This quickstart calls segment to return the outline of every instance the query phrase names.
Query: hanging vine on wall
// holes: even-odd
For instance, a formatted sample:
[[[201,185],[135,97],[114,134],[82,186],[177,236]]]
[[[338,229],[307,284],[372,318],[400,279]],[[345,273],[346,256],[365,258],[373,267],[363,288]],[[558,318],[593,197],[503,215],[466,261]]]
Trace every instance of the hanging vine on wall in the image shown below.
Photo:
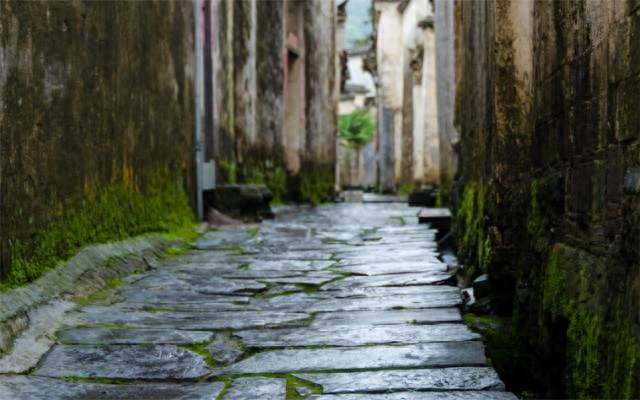
[[[365,110],[355,110],[349,114],[340,116],[339,121],[340,138],[345,141],[347,145],[358,146],[364,145],[373,139],[375,132],[375,126],[373,117],[369,111]]]

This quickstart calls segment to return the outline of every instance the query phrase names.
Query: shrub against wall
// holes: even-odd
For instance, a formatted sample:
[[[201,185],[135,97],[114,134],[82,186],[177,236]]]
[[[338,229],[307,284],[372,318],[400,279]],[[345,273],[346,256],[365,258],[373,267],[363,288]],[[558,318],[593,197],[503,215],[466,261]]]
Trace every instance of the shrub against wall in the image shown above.
[[[354,110],[349,114],[339,116],[339,124],[340,138],[344,141],[351,145],[360,146],[369,142],[373,139],[375,132],[375,123],[373,117],[369,111],[365,110]]]

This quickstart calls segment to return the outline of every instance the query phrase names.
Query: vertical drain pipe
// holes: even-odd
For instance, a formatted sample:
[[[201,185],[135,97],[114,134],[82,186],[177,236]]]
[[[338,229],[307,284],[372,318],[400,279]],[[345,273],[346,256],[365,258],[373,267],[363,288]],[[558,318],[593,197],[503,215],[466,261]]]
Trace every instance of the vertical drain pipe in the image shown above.
[[[200,21],[201,15],[200,4],[200,0],[194,0],[194,14],[195,20],[194,27],[195,59],[194,83],[195,87],[195,155],[196,193],[197,218],[203,221],[203,150],[201,134],[201,122],[202,100],[201,89],[202,91],[202,75],[201,71],[202,67],[202,46],[200,34]]]

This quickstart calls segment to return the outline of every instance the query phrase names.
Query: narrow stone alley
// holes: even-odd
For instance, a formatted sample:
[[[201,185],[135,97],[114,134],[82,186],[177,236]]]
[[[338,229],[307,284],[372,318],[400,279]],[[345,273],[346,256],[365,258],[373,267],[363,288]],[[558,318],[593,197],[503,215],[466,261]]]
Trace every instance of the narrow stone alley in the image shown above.
[[[104,296],[98,304],[87,304],[68,315],[69,326],[56,333],[56,344],[29,375],[4,375],[0,381],[0,399],[102,398],[171,399],[280,399],[311,398],[320,400],[379,399],[514,399],[487,362],[482,341],[461,322],[459,288],[445,284],[451,276],[438,253],[435,230],[417,222],[416,210],[401,203],[337,204],[314,208],[303,206],[281,206],[276,209],[277,218],[257,226],[238,226],[208,232],[195,243],[190,251],[164,260],[151,272],[131,276],[110,296]]]

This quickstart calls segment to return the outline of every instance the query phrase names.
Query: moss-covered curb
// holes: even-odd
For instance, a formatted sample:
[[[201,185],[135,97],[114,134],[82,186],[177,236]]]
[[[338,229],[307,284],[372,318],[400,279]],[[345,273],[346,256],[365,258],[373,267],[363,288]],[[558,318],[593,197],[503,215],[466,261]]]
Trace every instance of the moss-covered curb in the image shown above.
[[[111,280],[137,271],[146,270],[172,246],[185,244],[181,239],[169,239],[161,236],[151,235],[110,243],[89,246],[81,250],[74,256],[57,267],[48,271],[35,281],[27,285],[0,293],[0,355],[8,350],[17,336],[29,326],[27,311],[56,298],[86,297],[101,289]]]

